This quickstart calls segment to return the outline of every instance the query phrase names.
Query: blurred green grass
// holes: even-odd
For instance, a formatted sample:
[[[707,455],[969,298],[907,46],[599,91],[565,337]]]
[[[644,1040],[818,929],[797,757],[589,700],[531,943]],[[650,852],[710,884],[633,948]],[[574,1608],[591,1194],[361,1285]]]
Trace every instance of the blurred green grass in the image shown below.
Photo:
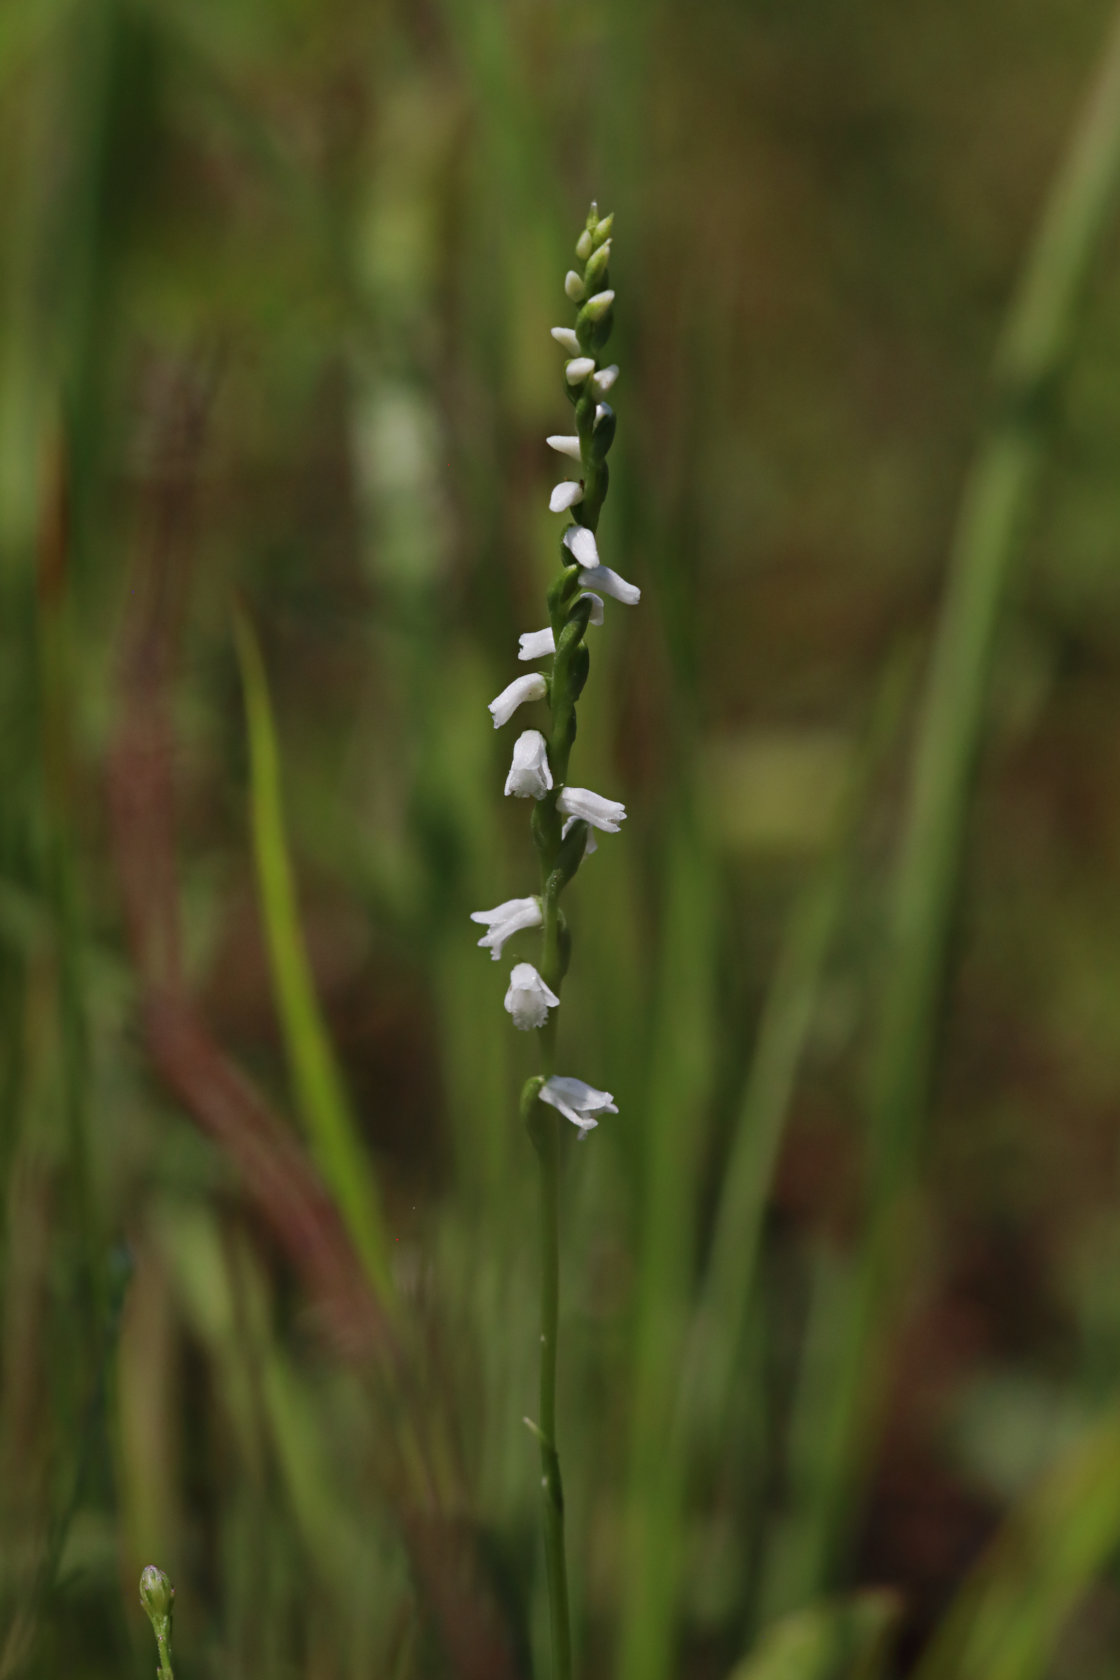
[[[181,1674],[350,1677],[548,1672],[533,1449],[535,1186],[513,1099],[531,1062],[500,1011],[506,971],[475,950],[468,911],[529,889],[524,812],[501,807],[502,749],[484,710],[541,609],[555,542],[544,439],[566,413],[552,343],[568,246],[592,194],[616,211],[620,428],[603,545],[644,601],[597,632],[576,760],[581,782],[627,800],[631,820],[580,874],[561,1044],[621,1108],[566,1165],[561,1422],[581,1672],[630,1679],[901,1674],[1104,1677],[1120,1652],[1115,1441],[1120,1315],[1115,1273],[1118,764],[1116,231],[1105,234],[998,629],[962,883],[932,913],[950,982],[936,1009],[933,1100],[902,1174],[906,1235],[888,1300],[867,1293],[868,1070],[884,992],[891,877],[905,828],[916,716],[965,469],[981,437],[1000,323],[1109,20],[1098,0],[893,9],[884,1],[490,6],[53,0],[0,12],[0,1300],[0,1677],[144,1673],[152,1665],[134,1580],[154,1560],[176,1579]],[[247,602],[271,695],[283,813],[257,789],[257,838],[291,866],[259,910],[251,751],[234,643],[234,599]],[[345,1254],[362,1195],[346,1165],[349,1113],[381,1202],[398,1324],[388,1333]],[[320,1200],[295,1140],[309,1111],[334,1125]],[[236,1171],[224,1125],[246,1127],[290,1175]],[[206,1030],[183,1050],[187,999]]]

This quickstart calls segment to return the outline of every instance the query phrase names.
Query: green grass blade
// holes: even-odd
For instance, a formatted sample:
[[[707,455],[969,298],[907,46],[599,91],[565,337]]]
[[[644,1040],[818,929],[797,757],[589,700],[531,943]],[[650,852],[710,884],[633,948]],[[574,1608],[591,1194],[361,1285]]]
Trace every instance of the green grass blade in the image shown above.
[[[256,638],[244,613],[234,611],[234,630],[244,692],[250,757],[250,806],[258,885],[273,982],[287,1057],[298,1103],[320,1170],[374,1285],[388,1300],[392,1292],[385,1227],[375,1180],[335,1058],[315,992],[300,925],[282,807],[279,754],[264,665]]]
[[[1010,1519],[962,1592],[918,1669],[915,1680],[1041,1680],[1050,1673],[1053,1656],[1067,1618],[1120,1545],[1120,1425],[1112,1418],[1085,1437],[1047,1474]]]
[[[1119,12],[1013,299],[995,370],[996,404],[964,490],[918,732],[883,975],[882,1004],[871,1067],[869,1222],[852,1291],[840,1367],[828,1385],[836,1399],[828,1434],[835,1450],[823,1481],[828,1497],[803,1507],[805,1554],[816,1562],[784,1609],[813,1599],[826,1579],[846,1528],[858,1513],[858,1488],[874,1412],[876,1351],[888,1334],[905,1268],[905,1210],[930,1092],[936,1031],[976,759],[981,741],[999,614],[1052,427],[1055,393],[1065,364],[1084,284],[1120,186],[1120,17]]]
[[[785,1618],[767,1631],[757,1648],[735,1667],[729,1680],[878,1680],[885,1672],[900,1604],[895,1595],[886,1591],[869,1591],[843,1601],[812,1605]]]

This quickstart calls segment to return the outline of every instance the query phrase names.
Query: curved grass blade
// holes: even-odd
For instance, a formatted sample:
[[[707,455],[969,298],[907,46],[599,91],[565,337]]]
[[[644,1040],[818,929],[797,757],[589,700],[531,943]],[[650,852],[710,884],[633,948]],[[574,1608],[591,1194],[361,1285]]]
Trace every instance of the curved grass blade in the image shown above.
[[[274,989],[288,1061],[298,1104],[320,1169],[371,1280],[385,1301],[393,1298],[384,1222],[376,1183],[335,1058],[315,992],[298,916],[295,888],[282,811],[279,754],[264,665],[256,638],[244,612],[234,609],[234,630],[244,692],[250,759],[250,806],[258,885]]]

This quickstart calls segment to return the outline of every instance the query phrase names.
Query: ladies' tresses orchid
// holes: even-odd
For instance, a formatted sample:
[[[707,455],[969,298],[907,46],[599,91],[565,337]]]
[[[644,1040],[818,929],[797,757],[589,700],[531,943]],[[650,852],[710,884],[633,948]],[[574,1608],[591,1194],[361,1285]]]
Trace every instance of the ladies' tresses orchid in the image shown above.
[[[558,1006],[561,999],[549,988],[533,964],[519,963],[511,970],[510,983],[503,1004],[512,1017],[514,1026],[521,1030],[538,1029],[545,1024],[549,1008]]]
[[[490,910],[471,913],[471,920],[488,926],[489,931],[477,942],[480,947],[490,949],[492,960],[500,960],[505,942],[516,933],[541,926],[543,919],[541,901],[537,896],[510,899]]]
[[[572,556],[574,561],[589,570],[599,567],[600,563],[597,544],[594,533],[585,526],[576,524],[571,526],[564,532],[561,540]]]
[[[570,937],[559,899],[595,845],[595,832],[617,833],[626,816],[624,804],[568,784],[569,761],[577,733],[576,708],[590,669],[587,627],[604,623],[604,596],[636,604],[641,592],[601,562],[597,531],[609,481],[607,458],[614,442],[617,416],[605,398],[618,376],[617,365],[600,366],[600,356],[611,335],[616,294],[610,281],[612,217],[600,219],[594,204],[575,247],[579,266],[568,272],[563,288],[576,309],[574,326],[550,329],[564,357],[563,388],[573,410],[571,433],[549,435],[548,447],[577,465],[550,493],[550,510],[567,516],[560,540],[560,571],[548,593],[549,624],[519,636],[519,660],[550,659],[549,676],[536,673],[514,679],[489,706],[498,728],[527,700],[546,699],[551,719],[543,730],[526,729],[517,738],[505,784],[505,794],[534,801],[531,830],[541,869],[541,896],[510,900],[471,918],[487,927],[478,943],[497,959],[511,935],[534,927],[542,930],[539,966],[524,961],[514,965],[503,1003],[517,1029],[539,1031],[540,1071],[525,1084],[520,1105],[540,1160],[542,1199],[542,1277],[540,1441],[554,1676],[571,1680],[561,1486],[555,1424],[555,1382],[557,1329],[559,1156],[564,1116],[584,1138],[603,1114],[618,1113],[611,1094],[556,1072],[557,1009],[570,954]]]
[[[637,605],[642,594],[638,587],[630,583],[608,567],[599,566],[594,568],[585,568],[581,570],[579,582],[585,585],[591,585],[595,588],[627,605]]]
[[[584,485],[577,481],[563,481],[555,486],[551,492],[549,506],[551,512],[563,512],[582,501],[584,494]]]
[[[579,436],[561,435],[554,434],[547,437],[546,442],[553,450],[577,461],[582,461]]]
[[[539,1099],[551,1105],[579,1128],[581,1139],[598,1124],[598,1115],[618,1112],[611,1093],[598,1090],[576,1077],[554,1075],[545,1081],[539,1092]]]
[[[520,735],[514,745],[511,767],[506,780],[504,791],[507,796],[530,797],[539,801],[551,790],[553,783],[544,736],[538,730],[527,730]]]
[[[518,677],[505,688],[489,705],[495,728],[499,728],[506,723],[521,704],[545,697],[548,686],[544,677],[539,672]]]
[[[557,810],[570,817],[581,819],[603,832],[617,833],[627,814],[623,803],[608,799],[587,789],[564,786],[560,791],[556,801]]]

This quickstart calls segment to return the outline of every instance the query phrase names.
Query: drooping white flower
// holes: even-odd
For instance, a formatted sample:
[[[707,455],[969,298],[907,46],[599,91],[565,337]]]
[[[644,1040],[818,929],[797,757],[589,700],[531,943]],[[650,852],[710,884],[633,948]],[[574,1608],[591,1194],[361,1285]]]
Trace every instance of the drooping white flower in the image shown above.
[[[581,584],[594,586],[594,589],[612,597],[627,605],[635,605],[640,601],[641,591],[639,587],[632,584],[608,567],[599,566],[581,570],[580,577]]]
[[[569,270],[565,276],[564,289],[566,294],[570,300],[577,303],[583,300],[586,294],[586,287],[582,276],[574,270]]]
[[[592,386],[597,396],[605,396],[610,390],[617,379],[619,372],[618,364],[613,364],[596,372],[592,379]]]
[[[575,357],[580,354],[580,345],[574,329],[567,327],[555,327],[550,329],[552,337],[569,355]]]
[[[505,724],[521,704],[542,698],[548,689],[544,676],[538,672],[517,677],[488,706],[496,729]]]
[[[511,766],[503,789],[507,796],[540,799],[554,786],[547,753],[547,744],[542,732],[528,729],[520,735],[514,745]]]
[[[565,366],[565,377],[569,385],[575,385],[584,381],[588,376],[594,372],[596,364],[593,357],[578,355],[567,362]]]
[[[560,999],[550,989],[532,964],[519,962],[511,971],[510,982],[503,1004],[511,1015],[515,1026],[522,1031],[542,1027],[547,1019],[548,1009],[559,1005]]]
[[[539,1098],[555,1108],[579,1129],[581,1138],[597,1126],[599,1115],[619,1112],[611,1093],[599,1090],[572,1076],[553,1076],[545,1081],[539,1092]]]
[[[517,658],[522,661],[530,661],[556,653],[555,640],[551,626],[538,631],[522,633],[519,638],[520,650]]]
[[[587,789],[566,786],[561,791],[556,802],[558,810],[566,816],[582,818],[593,827],[605,832],[616,833],[626,818],[625,806],[620,802],[608,799]]]
[[[601,597],[594,592],[584,590],[578,598],[587,599],[591,602],[589,625],[600,626],[604,623],[604,603]]]
[[[585,568],[590,569],[599,567],[600,563],[596,540],[593,532],[586,526],[577,524],[570,527],[563,534],[562,543],[569,550],[575,561]]]
[[[504,943],[517,932],[540,927],[543,919],[540,899],[536,897],[523,897],[506,901],[490,910],[471,913],[471,920],[488,926],[489,931],[477,942],[480,948],[489,948],[494,962],[500,959]]]
[[[549,505],[552,512],[563,512],[575,505],[583,499],[584,491],[583,483],[577,481],[563,481],[554,487],[551,493]]]
[[[546,438],[547,445],[557,452],[578,461],[582,459],[579,436],[569,435],[551,435]]]

